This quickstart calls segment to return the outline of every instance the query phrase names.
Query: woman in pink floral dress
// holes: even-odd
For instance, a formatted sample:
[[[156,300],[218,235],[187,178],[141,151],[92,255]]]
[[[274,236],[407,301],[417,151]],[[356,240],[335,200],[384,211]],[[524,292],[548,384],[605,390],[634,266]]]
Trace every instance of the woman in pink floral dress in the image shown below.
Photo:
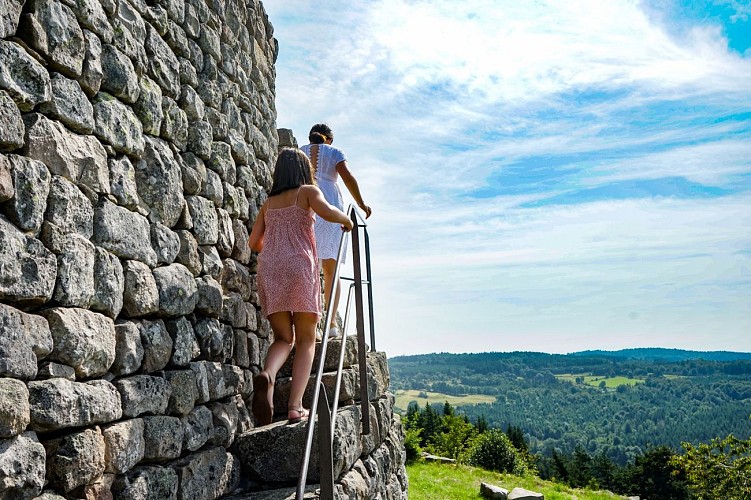
[[[350,231],[353,222],[340,210],[328,203],[319,189],[313,182],[310,162],[305,154],[297,149],[285,148],[280,153],[275,166],[272,188],[256,219],[249,240],[250,249],[258,252],[258,288],[262,311],[269,321],[274,333],[274,340],[268,351],[263,371],[253,379],[254,393],[252,410],[260,426],[271,423],[273,416],[273,392],[276,375],[295,345],[296,349],[288,407],[288,420],[293,423],[309,417],[302,404],[302,398],[311,370],[315,347],[315,329],[320,317],[320,286],[314,228],[315,214],[328,221],[340,224],[343,230]]]

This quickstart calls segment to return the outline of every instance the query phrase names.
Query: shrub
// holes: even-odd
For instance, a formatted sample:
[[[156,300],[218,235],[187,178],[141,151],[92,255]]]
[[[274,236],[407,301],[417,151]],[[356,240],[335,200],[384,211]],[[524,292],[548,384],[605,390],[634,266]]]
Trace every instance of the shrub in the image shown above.
[[[478,436],[473,446],[469,452],[469,456],[468,460],[469,464],[489,470],[522,475],[526,472],[527,467],[525,462],[504,432],[497,429],[492,429]]]
[[[421,458],[422,449],[420,445],[421,438],[420,436],[422,429],[408,428],[405,432],[405,440],[404,444],[406,453],[406,463],[411,464]]]

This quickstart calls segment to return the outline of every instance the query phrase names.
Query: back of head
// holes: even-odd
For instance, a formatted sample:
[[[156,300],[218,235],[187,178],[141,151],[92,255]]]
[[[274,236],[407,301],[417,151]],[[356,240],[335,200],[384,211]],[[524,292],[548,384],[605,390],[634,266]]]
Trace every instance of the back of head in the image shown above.
[[[288,148],[284,147],[279,153],[274,170],[272,187],[269,196],[274,196],[290,189],[294,189],[306,184],[314,184],[311,164],[307,156],[300,150],[296,148]]]
[[[322,144],[328,139],[333,139],[333,133],[331,129],[326,123],[320,123],[313,126],[310,131],[309,136],[309,140],[311,144]]]

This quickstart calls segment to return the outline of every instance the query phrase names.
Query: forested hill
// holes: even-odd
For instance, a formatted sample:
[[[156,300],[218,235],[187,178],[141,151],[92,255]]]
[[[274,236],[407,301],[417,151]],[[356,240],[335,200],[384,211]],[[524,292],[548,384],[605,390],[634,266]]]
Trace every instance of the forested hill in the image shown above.
[[[633,348],[614,351],[596,350],[588,350],[571,353],[572,356],[603,356],[623,358],[664,361],[680,361],[700,359],[711,361],[722,361],[751,360],[751,353],[724,351],[697,351],[676,349],[658,348]]]
[[[392,388],[397,392],[397,408],[405,412],[409,401],[416,401],[421,408],[429,401],[442,403],[444,395],[453,397],[452,404],[472,421],[482,418],[492,427],[518,426],[523,430],[533,452],[548,453],[555,449],[569,453],[579,446],[590,453],[604,453],[620,465],[652,446],[665,445],[679,451],[681,441],[704,442],[731,434],[744,439],[751,435],[751,360],[748,353],[705,353],[656,349],[623,350],[619,356],[611,352],[588,352],[563,355],[528,352],[458,354],[441,353],[389,358]],[[709,355],[724,357],[728,360],[711,360]],[[477,404],[462,404],[464,400]]]

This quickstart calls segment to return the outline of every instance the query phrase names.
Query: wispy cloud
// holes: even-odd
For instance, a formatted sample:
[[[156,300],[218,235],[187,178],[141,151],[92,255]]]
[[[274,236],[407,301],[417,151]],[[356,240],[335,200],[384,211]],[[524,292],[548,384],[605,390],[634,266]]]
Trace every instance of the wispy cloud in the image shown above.
[[[493,344],[492,349],[574,350],[581,348],[659,345],[701,348],[751,349],[751,303],[751,197],[751,60],[729,48],[725,21],[708,16],[702,22],[635,1],[509,2],[484,0],[329,2],[323,7],[302,0],[266,3],[280,43],[277,79],[279,126],[292,128],[302,142],[310,125],[323,120],[331,124],[375,213],[370,227],[375,255],[377,315],[383,347],[391,354],[435,350],[489,350],[488,337],[515,340]],[[747,21],[743,4],[733,1],[734,26]],[[617,340],[605,340],[594,332],[618,334]],[[548,341],[553,332],[560,332],[560,340]]]

